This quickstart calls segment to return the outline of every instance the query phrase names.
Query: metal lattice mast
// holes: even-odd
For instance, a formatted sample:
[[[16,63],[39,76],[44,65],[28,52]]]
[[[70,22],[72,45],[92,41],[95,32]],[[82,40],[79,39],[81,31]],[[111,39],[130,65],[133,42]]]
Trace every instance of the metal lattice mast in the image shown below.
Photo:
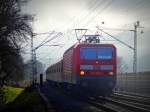
[[[133,72],[136,73],[137,73],[137,27],[139,27],[139,21],[137,21],[134,25],[134,48],[133,61]]]
[[[33,47],[33,35],[35,34],[32,34],[31,39],[31,71],[30,82],[33,83],[34,81],[34,53],[33,50],[34,52]]]
[[[36,50],[43,46],[47,43],[58,37],[62,35],[61,31],[60,33],[59,31],[56,35],[46,41],[45,40],[39,45],[37,47],[33,47],[33,39],[35,35],[36,37],[35,32],[33,35],[32,33],[31,40],[31,64],[32,68],[31,71],[32,75],[31,76],[32,84],[35,84],[37,80],[37,63],[36,54]],[[50,35],[48,37],[52,35],[54,33],[50,33]]]

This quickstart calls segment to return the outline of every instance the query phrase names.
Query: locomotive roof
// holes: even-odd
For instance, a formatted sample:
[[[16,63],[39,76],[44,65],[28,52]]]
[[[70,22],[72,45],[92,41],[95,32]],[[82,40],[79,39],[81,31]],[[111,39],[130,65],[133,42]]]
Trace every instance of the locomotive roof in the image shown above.
[[[92,46],[90,45],[95,46],[108,46],[116,48],[113,44],[97,44],[85,43],[77,43],[73,45],[64,52],[64,54],[69,50],[73,48],[76,48],[82,46]]]

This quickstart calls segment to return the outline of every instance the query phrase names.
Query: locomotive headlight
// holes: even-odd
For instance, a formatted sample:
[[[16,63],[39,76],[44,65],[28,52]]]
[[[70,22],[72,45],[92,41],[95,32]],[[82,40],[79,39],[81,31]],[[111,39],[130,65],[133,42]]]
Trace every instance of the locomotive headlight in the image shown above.
[[[85,73],[82,69],[80,72],[80,76],[81,74],[82,76],[86,74]]]
[[[112,72],[107,73],[110,75],[114,75],[114,73]]]

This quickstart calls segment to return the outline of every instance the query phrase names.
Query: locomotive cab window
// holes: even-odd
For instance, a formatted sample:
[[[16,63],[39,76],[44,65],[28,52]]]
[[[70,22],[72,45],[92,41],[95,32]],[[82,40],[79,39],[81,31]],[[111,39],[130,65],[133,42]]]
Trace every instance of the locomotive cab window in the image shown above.
[[[81,48],[80,51],[80,58],[83,59],[87,59],[92,60],[96,59],[96,49],[94,48]]]
[[[112,57],[113,53],[113,48],[109,47],[105,47],[93,48],[83,47],[81,48],[80,49],[80,57],[81,59],[90,60],[111,60],[113,56]]]
[[[113,52],[112,48],[108,48],[104,47],[103,48],[99,48],[97,51],[97,58],[101,60],[108,60],[112,59],[112,50]]]

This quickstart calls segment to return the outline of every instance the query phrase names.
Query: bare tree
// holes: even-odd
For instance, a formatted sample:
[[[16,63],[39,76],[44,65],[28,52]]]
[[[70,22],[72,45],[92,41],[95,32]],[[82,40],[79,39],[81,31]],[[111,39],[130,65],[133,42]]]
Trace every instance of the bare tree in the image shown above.
[[[23,42],[27,39],[28,35],[30,35],[32,34],[32,30],[30,25],[29,22],[32,21],[32,16],[25,14],[21,14],[21,7],[20,9],[21,0],[1,0],[0,3],[0,38],[6,38],[10,41],[13,46],[14,47],[18,48],[19,47],[19,43]]]
[[[22,14],[21,9],[21,7],[22,3],[26,3],[26,0],[0,0],[0,86],[2,86],[3,85],[5,81],[12,79],[13,79],[14,74],[19,75],[21,74],[23,62],[20,54],[21,46],[21,44],[27,40],[29,36],[33,35],[32,34],[32,28],[30,24],[32,22],[33,18],[31,15],[26,14]]]

